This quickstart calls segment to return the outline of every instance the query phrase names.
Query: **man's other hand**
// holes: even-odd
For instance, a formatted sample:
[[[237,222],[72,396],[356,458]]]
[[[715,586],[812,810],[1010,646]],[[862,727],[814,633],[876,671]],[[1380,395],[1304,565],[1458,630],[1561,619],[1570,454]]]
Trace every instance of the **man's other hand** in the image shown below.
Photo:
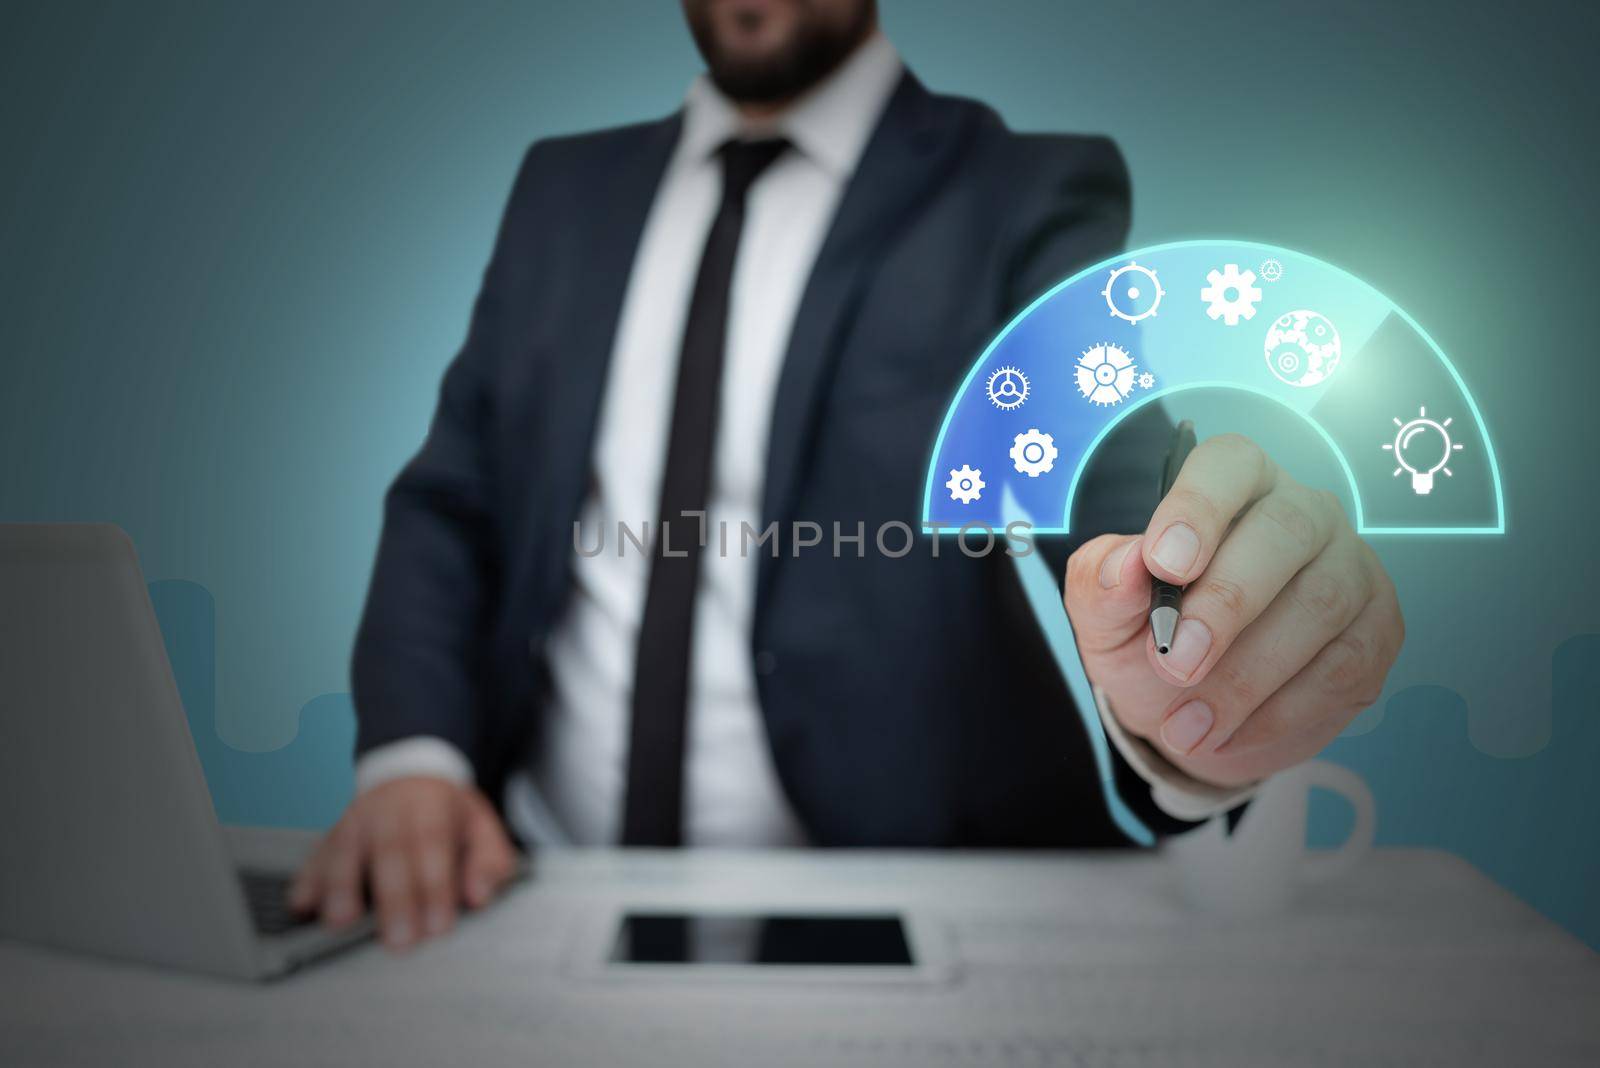
[[[459,907],[479,908],[489,903],[515,870],[515,852],[496,813],[479,790],[434,777],[412,776],[389,781],[360,794],[300,871],[290,892],[290,905],[303,914],[318,914],[327,926],[337,929],[353,924],[364,913],[368,889],[383,942],[395,951],[451,930]]]
[[[1112,712],[1124,729],[1151,742],[1179,768],[1201,780],[1225,786],[1251,783],[1313,756],[1378,696],[1403,641],[1404,627],[1393,584],[1370,548],[1358,538],[1333,495],[1302,486],[1282,473],[1255,443],[1235,434],[1208,439],[1195,448],[1143,535],[1104,535],[1081,546],[1068,562],[1065,601],[1087,674],[1107,695]],[[1157,654],[1148,623],[1152,575],[1183,586],[1182,616],[1169,654]]]

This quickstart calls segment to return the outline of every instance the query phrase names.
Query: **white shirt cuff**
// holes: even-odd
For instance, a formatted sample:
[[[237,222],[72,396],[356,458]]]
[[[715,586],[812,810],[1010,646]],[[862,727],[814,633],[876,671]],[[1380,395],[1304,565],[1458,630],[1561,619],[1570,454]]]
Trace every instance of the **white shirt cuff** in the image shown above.
[[[1112,744],[1136,773],[1150,785],[1152,801],[1167,815],[1184,821],[1202,821],[1228,811],[1251,798],[1259,788],[1259,783],[1236,787],[1221,787],[1206,783],[1186,774],[1169,761],[1147,742],[1128,733],[1112,713],[1107,695],[1097,686],[1093,686],[1093,693],[1103,727]]]
[[[355,768],[356,792],[360,794],[393,780],[405,777],[424,776],[445,779],[460,785],[470,784],[474,778],[471,762],[453,745],[435,736],[413,736],[373,748],[358,758]]]

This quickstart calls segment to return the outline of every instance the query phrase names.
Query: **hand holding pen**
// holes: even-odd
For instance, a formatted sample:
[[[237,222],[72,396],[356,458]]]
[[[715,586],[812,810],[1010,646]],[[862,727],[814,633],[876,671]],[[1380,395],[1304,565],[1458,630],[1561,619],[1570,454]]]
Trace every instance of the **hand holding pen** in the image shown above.
[[[1163,472],[1163,495],[1144,533],[1100,536],[1082,545],[1068,562],[1065,599],[1086,672],[1104,693],[1120,725],[1150,743],[1188,775],[1223,786],[1253,782],[1314,755],[1378,695],[1403,640],[1404,627],[1393,585],[1371,549],[1356,535],[1333,494],[1303,486],[1281,470],[1253,441],[1237,435],[1220,435],[1195,445],[1193,426],[1183,423],[1175,436]]]

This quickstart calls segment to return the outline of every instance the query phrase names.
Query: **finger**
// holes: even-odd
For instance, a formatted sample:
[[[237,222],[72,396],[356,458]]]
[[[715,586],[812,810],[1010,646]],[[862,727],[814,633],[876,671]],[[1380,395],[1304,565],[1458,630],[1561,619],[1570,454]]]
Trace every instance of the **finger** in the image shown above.
[[[1331,742],[1359,712],[1377,702],[1386,676],[1400,649],[1403,633],[1391,587],[1380,580],[1378,590],[1349,627],[1261,705],[1217,750],[1187,758],[1184,767],[1203,778],[1227,785],[1257,781],[1273,771],[1309,759]]]
[[[331,832],[320,840],[316,848],[296,873],[290,887],[288,899],[290,908],[296,913],[307,914],[315,912],[322,899],[322,887],[321,872],[325,854],[332,836]]]
[[[514,871],[515,854],[498,816],[480,794],[473,792],[464,799],[464,819],[465,849],[463,863],[463,898],[470,907],[479,908],[489,903]]]
[[[1174,702],[1159,728],[1162,742],[1171,752],[1181,755],[1221,748],[1267,701],[1344,633],[1374,595],[1374,585],[1360,543],[1353,537],[1341,539],[1291,578],[1280,594],[1242,634],[1202,680]]]
[[[1169,652],[1160,655],[1150,646],[1151,663],[1179,685],[1192,685],[1205,678],[1238,636],[1260,616],[1294,577],[1323,551],[1343,525],[1340,507],[1332,497],[1285,479],[1266,495],[1249,505],[1205,567],[1184,591],[1181,618]],[[1359,570],[1361,562],[1353,553],[1341,553],[1336,562]],[[1331,583],[1339,576],[1323,574]]]
[[[1228,434],[1206,439],[1191,452],[1171,490],[1158,505],[1147,528],[1143,550],[1145,562],[1151,573],[1170,582],[1185,584],[1206,568],[1231,523],[1249,504],[1271,491],[1277,480],[1277,467],[1255,443],[1239,435]]]
[[[454,823],[448,811],[430,809],[427,815],[420,816],[414,830],[412,851],[415,881],[420,900],[423,934],[433,938],[447,933],[454,924],[458,897],[456,882],[456,844]]]
[[[1145,626],[1150,602],[1149,574],[1144,567],[1139,549],[1140,538],[1135,535],[1103,535],[1081,545],[1068,560],[1064,598],[1075,639],[1082,653],[1104,653],[1118,648],[1139,636]]]
[[[381,938],[390,949],[399,950],[409,947],[416,939],[418,928],[411,842],[397,815],[386,815],[374,838],[370,866],[370,880]]]
[[[361,890],[363,864],[366,844],[359,820],[347,817],[338,824],[330,835],[319,866],[321,889],[321,915],[325,925],[335,928],[347,926],[359,918],[363,910]]]

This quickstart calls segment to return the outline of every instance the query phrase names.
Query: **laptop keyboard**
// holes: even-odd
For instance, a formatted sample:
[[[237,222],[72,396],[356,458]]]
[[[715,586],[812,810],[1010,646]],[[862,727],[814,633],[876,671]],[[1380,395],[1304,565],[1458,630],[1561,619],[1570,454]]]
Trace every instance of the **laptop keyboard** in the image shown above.
[[[256,931],[260,934],[269,936],[282,934],[311,922],[311,918],[298,915],[288,905],[288,893],[292,876],[286,873],[240,870],[239,876]]]

